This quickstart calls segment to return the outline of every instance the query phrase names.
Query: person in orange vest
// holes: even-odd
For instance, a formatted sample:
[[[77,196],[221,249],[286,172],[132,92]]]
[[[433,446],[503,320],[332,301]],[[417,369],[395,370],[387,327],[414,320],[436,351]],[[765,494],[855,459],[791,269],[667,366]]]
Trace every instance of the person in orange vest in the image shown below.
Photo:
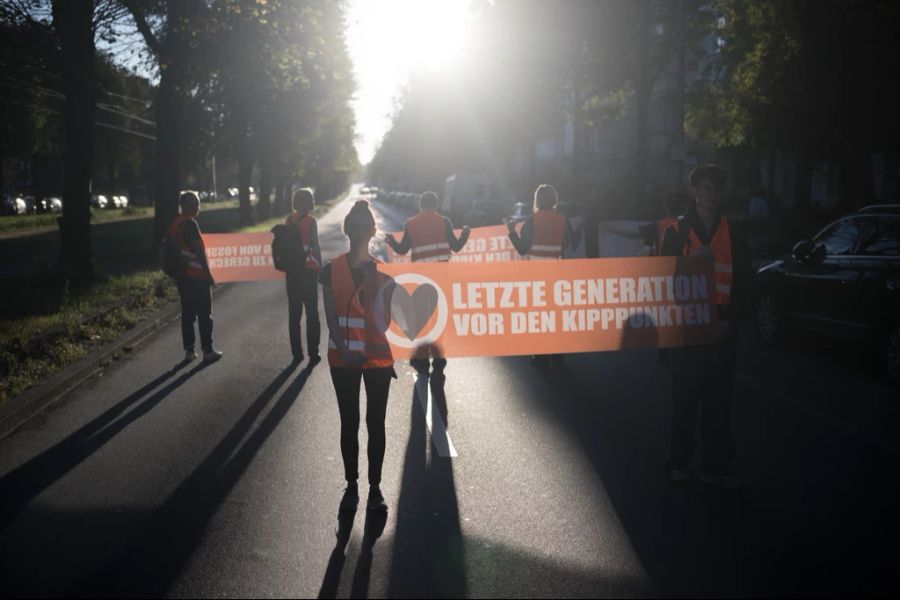
[[[516,224],[512,222],[507,223],[509,238],[518,253],[530,260],[558,260],[563,258],[564,251],[568,246],[574,247],[579,243],[566,216],[556,210],[558,203],[558,196],[554,186],[543,184],[537,187],[534,194],[534,212],[521,226],[519,232],[516,231]],[[532,361],[537,364],[543,364],[550,367],[562,361],[563,355],[549,355],[545,356],[533,356]]]
[[[323,299],[329,334],[328,361],[336,393],[341,423],[340,445],[347,485],[340,504],[340,511],[355,511],[358,503],[358,445],[360,381],[364,381],[366,392],[366,421],[368,436],[368,473],[369,491],[367,507],[370,511],[386,511],[387,507],[380,485],[386,443],[385,422],[390,380],[396,378],[391,350],[385,334],[391,318],[390,307],[394,281],[377,271],[378,260],[369,255],[368,246],[376,231],[374,217],[366,200],[356,202],[344,220],[343,230],[350,240],[350,251],[335,258],[323,268],[319,280],[323,287]]]
[[[196,219],[200,210],[200,200],[195,191],[182,192],[179,198],[181,213],[174,219],[167,232],[169,239],[174,241],[180,251],[184,265],[184,271],[175,279],[180,299],[182,336],[186,362],[196,359],[195,344],[194,319],[198,322],[204,362],[213,362],[222,358],[222,353],[214,348],[212,337],[213,322],[211,314],[211,286],[215,284],[209,268],[199,225]]]
[[[554,187],[543,183],[536,190],[534,196],[534,212],[522,225],[518,233],[514,222],[507,223],[510,240],[519,254],[531,260],[549,260],[562,259],[565,248],[569,246],[575,247],[578,241],[565,215],[557,212],[558,196]]]
[[[451,220],[437,212],[439,199],[435,192],[426,191],[419,197],[420,212],[406,221],[401,241],[397,242],[392,234],[386,234],[384,239],[394,251],[402,255],[411,252],[411,262],[448,262],[452,252],[458,252],[466,245],[470,232],[469,226],[464,226],[459,239],[455,235]],[[427,374],[430,367],[428,356],[440,353],[436,347],[423,348],[425,358],[414,358],[409,362],[417,372]],[[447,364],[446,359],[436,356],[433,361],[434,375],[441,376]]]
[[[726,178],[724,170],[717,165],[709,164],[696,167],[689,176],[695,197],[695,205],[664,232],[661,254],[665,256],[695,255],[704,256],[714,265],[715,295],[719,319],[716,342],[709,345],[674,348],[670,356],[673,393],[673,419],[670,462],[670,480],[676,483],[692,481],[690,465],[699,408],[702,450],[699,478],[702,482],[728,488],[738,488],[739,482],[727,466],[734,454],[734,444],[731,432],[731,410],[733,381],[736,368],[740,297],[747,270],[746,254],[739,236],[735,236],[720,205],[719,195]]]
[[[650,250],[650,255],[659,255],[665,230],[676,222],[678,217],[686,212],[691,200],[687,195],[680,191],[676,191],[666,194],[663,200],[663,205],[666,215],[657,221],[648,223],[637,227],[623,227],[611,222],[603,222],[598,226],[603,230],[628,239],[641,239]]]
[[[316,364],[321,360],[319,355],[320,329],[318,306],[318,290],[317,281],[322,262],[316,219],[309,214],[315,206],[313,191],[308,188],[301,188],[294,192],[292,199],[292,212],[286,219],[285,224],[297,227],[306,257],[304,265],[300,268],[286,273],[286,287],[288,298],[289,326],[289,336],[292,354],[295,362],[299,364],[304,358],[301,333],[301,325],[304,309],[306,309],[307,339],[307,346],[310,356],[310,365]]]

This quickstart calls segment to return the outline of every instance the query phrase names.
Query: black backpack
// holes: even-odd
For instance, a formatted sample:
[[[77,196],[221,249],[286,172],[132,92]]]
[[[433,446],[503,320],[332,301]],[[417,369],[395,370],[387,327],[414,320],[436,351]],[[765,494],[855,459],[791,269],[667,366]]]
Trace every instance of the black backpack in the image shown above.
[[[176,240],[171,237],[167,234],[160,243],[159,258],[160,267],[165,274],[173,278],[177,278],[181,276],[185,273],[187,265],[187,261],[177,244]]]
[[[280,224],[273,227],[271,231],[274,235],[271,247],[274,266],[276,270],[289,273],[305,268],[307,253],[303,245],[298,226],[291,224]]]

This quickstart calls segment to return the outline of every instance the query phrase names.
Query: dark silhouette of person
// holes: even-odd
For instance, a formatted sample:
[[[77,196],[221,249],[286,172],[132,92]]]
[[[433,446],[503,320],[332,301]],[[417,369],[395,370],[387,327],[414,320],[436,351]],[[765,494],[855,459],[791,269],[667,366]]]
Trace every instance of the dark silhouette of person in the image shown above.
[[[341,511],[354,511],[358,503],[358,444],[360,383],[364,380],[367,400],[366,421],[368,436],[368,480],[370,486],[367,507],[370,511],[386,511],[387,507],[380,485],[386,444],[385,421],[390,380],[396,377],[391,350],[384,331],[390,322],[390,302],[394,281],[376,270],[379,261],[369,254],[368,244],[376,232],[375,220],[367,201],[357,201],[344,219],[343,230],[350,240],[350,251],[334,259],[323,268],[320,279],[329,334],[328,358],[340,412],[341,426],[340,444],[347,486],[340,504]],[[384,294],[385,303],[381,304],[375,301],[379,294]]]
[[[665,231],[661,254],[668,256],[702,255],[714,265],[715,298],[719,320],[716,340],[713,344],[673,348],[670,354],[673,395],[673,416],[670,463],[670,480],[677,483],[693,480],[690,465],[699,410],[702,452],[699,479],[706,483],[728,488],[737,488],[740,483],[727,467],[735,451],[731,431],[731,410],[734,376],[736,368],[740,301],[746,273],[746,253],[730,229],[728,220],[720,207],[718,190],[725,183],[725,171],[718,166],[710,164],[696,167],[689,176],[695,195],[695,205]]]
[[[293,212],[286,218],[285,225],[297,227],[306,258],[301,268],[286,272],[286,289],[288,297],[288,320],[289,336],[292,354],[295,362],[301,362],[304,358],[301,331],[301,325],[304,309],[306,309],[307,343],[311,364],[319,363],[320,328],[318,306],[318,289],[317,282],[322,263],[316,219],[309,214],[315,206],[313,192],[308,188],[302,188],[293,193],[292,202]]]
[[[419,197],[420,212],[406,221],[401,241],[397,242],[392,234],[386,234],[384,238],[394,251],[401,255],[411,252],[411,262],[449,262],[451,253],[459,252],[465,245],[470,234],[469,226],[463,226],[460,238],[456,237],[452,223],[449,218],[438,213],[439,197],[435,192],[426,191]],[[447,363],[436,346],[423,346],[417,350],[410,363],[418,373],[428,373],[430,366],[428,357],[433,357],[433,373],[442,375]]]
[[[222,358],[222,353],[214,348],[212,336],[213,324],[211,305],[211,287],[214,282],[208,263],[199,225],[196,219],[200,211],[200,200],[196,192],[188,191],[182,193],[179,198],[181,213],[174,220],[167,231],[167,237],[175,243],[181,254],[184,265],[183,271],[175,278],[181,305],[181,323],[185,363],[196,359],[194,321],[198,323],[204,362],[213,362]]]

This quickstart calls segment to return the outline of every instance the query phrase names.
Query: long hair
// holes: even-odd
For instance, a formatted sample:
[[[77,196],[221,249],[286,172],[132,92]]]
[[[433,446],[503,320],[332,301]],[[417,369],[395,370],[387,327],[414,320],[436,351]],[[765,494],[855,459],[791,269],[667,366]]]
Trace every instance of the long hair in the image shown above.
[[[558,197],[557,192],[553,186],[546,184],[541,184],[536,188],[534,196],[534,210],[547,209],[552,209],[558,204]]]

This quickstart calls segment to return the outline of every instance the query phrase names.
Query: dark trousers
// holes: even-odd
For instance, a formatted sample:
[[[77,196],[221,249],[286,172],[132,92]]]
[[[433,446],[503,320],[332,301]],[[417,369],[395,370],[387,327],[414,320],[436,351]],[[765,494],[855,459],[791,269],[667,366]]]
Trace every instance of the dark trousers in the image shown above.
[[[184,350],[194,350],[195,344],[194,320],[197,320],[200,334],[201,348],[204,352],[212,351],[212,338],[213,320],[211,314],[211,294],[209,281],[191,277],[180,277],[176,283],[179,294],[181,307],[181,323]]]
[[[346,481],[351,482],[358,480],[358,458],[359,450],[358,435],[360,416],[360,380],[364,379],[367,399],[366,416],[366,424],[368,436],[368,480],[370,485],[380,485],[382,468],[386,445],[385,430],[385,420],[390,381],[394,374],[394,368],[361,369],[341,367],[331,367],[331,374],[337,397],[341,423],[340,443]]]
[[[307,337],[307,347],[311,356],[319,354],[320,334],[320,327],[318,307],[318,273],[312,269],[303,269],[294,273],[287,273],[286,278],[286,286],[288,298],[288,321],[289,336],[292,353],[294,356],[303,354],[303,349],[301,331],[301,324],[304,308],[306,309]]]
[[[731,433],[731,412],[734,374],[736,365],[736,339],[730,339],[713,345],[673,348],[670,355],[673,390],[673,415],[670,464],[674,468],[685,468],[689,465],[694,447],[699,409],[701,451],[701,469],[714,472],[725,467],[734,454],[734,444]]]

